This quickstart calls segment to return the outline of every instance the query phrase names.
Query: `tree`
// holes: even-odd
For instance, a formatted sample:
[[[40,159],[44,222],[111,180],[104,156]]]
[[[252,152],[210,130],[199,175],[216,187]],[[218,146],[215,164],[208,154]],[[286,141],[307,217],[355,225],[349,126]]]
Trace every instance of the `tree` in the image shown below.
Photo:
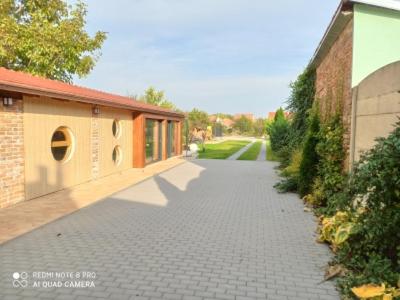
[[[190,134],[190,142],[197,141],[201,141],[203,145],[203,151],[205,151],[205,149],[204,145],[207,133],[207,128],[209,124],[209,117],[207,113],[198,109],[194,108],[191,112],[189,112],[187,117],[188,121],[188,125]]]
[[[293,116],[291,124],[291,134],[292,144],[296,144],[300,142],[303,138],[306,132],[307,128],[307,121],[309,117],[310,110],[314,102],[315,94],[315,70],[306,69],[302,74],[300,74],[296,80],[290,84],[291,94],[287,102],[287,109],[291,112]]]
[[[222,119],[228,119],[232,120],[234,119],[233,115],[224,113],[219,113],[215,114],[218,115],[216,116]]]
[[[145,92],[145,94],[139,98],[139,101],[150,104],[158,106],[165,108],[176,110],[176,106],[171,102],[166,99],[164,91],[158,91],[153,87],[149,87]]]
[[[252,134],[253,132],[253,124],[252,120],[251,120],[245,116],[242,115],[234,124],[233,126],[235,130],[237,130],[239,134]]]
[[[283,150],[287,146],[288,142],[288,138],[290,127],[290,123],[286,119],[282,108],[277,110],[277,111],[273,122],[269,123],[266,129],[270,139],[271,145],[272,150],[277,153]]]
[[[277,121],[279,121],[285,119],[286,119],[285,116],[284,110],[281,108],[279,108],[276,112],[274,118],[275,123]]]
[[[254,127],[254,132],[255,136],[263,136],[265,134],[265,130],[266,124],[264,119],[260,118],[259,118],[254,122],[253,129]]]
[[[301,197],[303,197],[312,192],[312,186],[317,175],[319,159],[320,159],[318,154],[316,150],[319,140],[320,123],[319,116],[318,108],[316,103],[309,116],[308,124],[303,147],[301,161],[299,169],[298,188],[299,193]]]
[[[195,108],[190,112],[189,111],[188,116],[189,126],[190,130],[197,129],[199,129],[206,130],[208,125],[209,125],[209,118],[208,113]]]
[[[90,73],[100,55],[99,51],[106,38],[106,33],[98,30],[92,38],[85,30],[85,19],[87,12],[86,5],[80,1],[73,7],[62,0],[0,0],[0,66],[10,69],[21,71],[71,83],[73,75],[84,76]]]

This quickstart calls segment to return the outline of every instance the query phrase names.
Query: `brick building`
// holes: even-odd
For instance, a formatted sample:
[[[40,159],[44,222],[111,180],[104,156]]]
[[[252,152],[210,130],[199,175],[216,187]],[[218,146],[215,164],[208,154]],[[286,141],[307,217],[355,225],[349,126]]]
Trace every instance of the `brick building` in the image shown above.
[[[347,162],[346,166],[350,166],[359,156],[360,152],[368,149],[373,146],[375,137],[385,136],[390,132],[400,113],[400,100],[394,90],[394,86],[388,90],[376,75],[373,83],[369,78],[386,67],[386,72],[393,72],[394,66],[400,59],[400,1],[394,0],[344,0],[340,4],[311,61],[309,67],[316,70],[316,99],[319,103],[322,119],[339,109],[343,116],[343,122],[345,129],[344,144],[347,155]],[[369,85],[375,85],[376,95],[375,100],[361,99],[359,93],[359,87],[363,85],[367,80]],[[383,91],[389,96],[385,98],[379,97],[378,87]]]
[[[173,111],[142,103],[128,98],[29,75],[0,68],[0,209],[22,201],[31,199],[76,185],[123,171],[130,168],[142,168],[147,164],[181,154],[181,131],[183,115]]]

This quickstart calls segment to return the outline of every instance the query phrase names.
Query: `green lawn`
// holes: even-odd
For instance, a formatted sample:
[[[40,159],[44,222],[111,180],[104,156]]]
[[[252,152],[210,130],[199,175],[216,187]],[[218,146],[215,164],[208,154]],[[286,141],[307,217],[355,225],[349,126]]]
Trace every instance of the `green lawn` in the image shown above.
[[[232,155],[248,144],[251,141],[239,141],[230,140],[215,144],[207,144],[205,145],[205,149],[204,153],[202,147],[200,147],[199,152],[198,158],[211,159],[225,159]]]
[[[262,143],[261,141],[257,141],[245,152],[237,159],[240,160],[257,160],[259,154],[261,149]]]
[[[272,151],[270,143],[270,140],[267,140],[266,143],[266,160],[269,161],[279,161],[278,158],[274,152]]]

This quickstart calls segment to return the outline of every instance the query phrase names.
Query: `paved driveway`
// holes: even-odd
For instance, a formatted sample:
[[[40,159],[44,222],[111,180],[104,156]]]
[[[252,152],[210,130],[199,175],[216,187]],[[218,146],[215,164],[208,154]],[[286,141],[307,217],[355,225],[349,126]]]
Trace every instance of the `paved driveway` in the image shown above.
[[[222,299],[339,299],[332,283],[322,283],[323,268],[329,259],[329,250],[323,245],[315,244],[315,225],[313,216],[303,211],[302,202],[293,194],[277,194],[272,187],[277,179],[271,163],[238,161],[196,160],[182,165],[132,187],[113,196],[0,246],[0,299]],[[47,287],[58,284],[62,287]]]

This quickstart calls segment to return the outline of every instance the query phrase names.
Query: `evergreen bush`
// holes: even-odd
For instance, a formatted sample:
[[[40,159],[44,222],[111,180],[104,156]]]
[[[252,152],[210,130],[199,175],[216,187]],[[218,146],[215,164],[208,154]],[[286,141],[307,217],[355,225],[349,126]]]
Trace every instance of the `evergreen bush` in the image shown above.
[[[335,203],[329,202],[329,200],[334,199],[335,195],[343,190],[343,185],[345,178],[343,167],[345,156],[343,145],[343,138],[344,130],[342,122],[341,114],[337,113],[329,118],[321,127],[318,136],[318,142],[316,146],[316,151],[319,157],[318,170],[318,175],[320,178],[322,193],[322,197],[320,205],[327,208],[326,213],[333,215],[336,211]]]
[[[266,130],[269,136],[272,150],[277,153],[284,147],[287,145],[289,130],[289,123],[286,119],[283,112],[282,108],[279,108],[276,113],[274,121],[267,126]]]
[[[313,108],[308,121],[308,127],[304,144],[302,152],[302,156],[299,168],[298,181],[298,191],[301,197],[303,197],[311,192],[312,188],[317,172],[317,168],[319,160],[319,156],[316,150],[316,147],[319,141],[319,137],[320,123],[317,106]]]

